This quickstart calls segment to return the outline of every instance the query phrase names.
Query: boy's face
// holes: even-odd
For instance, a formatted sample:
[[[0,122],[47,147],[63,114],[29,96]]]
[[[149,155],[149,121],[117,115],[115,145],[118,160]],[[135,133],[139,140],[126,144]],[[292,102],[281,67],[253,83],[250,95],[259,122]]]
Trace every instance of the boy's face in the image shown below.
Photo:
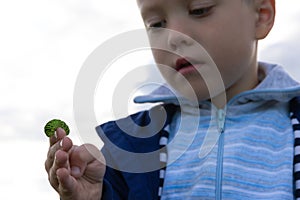
[[[154,57],[164,78],[177,90],[185,96],[190,96],[189,86],[182,79],[186,79],[191,85],[199,100],[211,98],[208,91],[208,87],[219,87],[213,83],[218,83],[216,76],[210,75],[209,71],[213,64],[208,60],[210,60],[203,50],[199,48],[199,44],[203,47],[213,60],[217,67],[221,75],[226,91],[227,97],[229,98],[245,90],[253,88],[257,83],[256,49],[257,45],[257,39],[263,38],[264,36],[259,35],[257,28],[258,20],[260,18],[254,3],[246,3],[242,0],[137,0],[147,30],[151,45],[156,47],[152,49]],[[183,58],[189,60],[194,65],[190,66],[184,66],[185,62]],[[212,85],[206,86],[205,80],[209,80]],[[223,92],[218,90],[214,95],[215,97]],[[167,28],[164,30],[159,28]],[[201,75],[197,71],[201,71]]]

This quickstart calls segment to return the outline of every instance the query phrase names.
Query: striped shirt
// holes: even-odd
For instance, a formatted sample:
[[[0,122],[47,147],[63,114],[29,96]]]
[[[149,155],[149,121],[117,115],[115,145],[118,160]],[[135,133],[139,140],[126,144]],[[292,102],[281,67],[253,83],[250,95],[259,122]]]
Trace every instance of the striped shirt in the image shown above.
[[[207,156],[203,158],[199,158],[199,152],[207,130],[210,116],[200,116],[200,120],[199,127],[192,142],[186,148],[189,138],[193,138],[189,126],[185,126],[178,132],[178,122],[180,121],[184,124],[189,124],[194,121],[198,121],[187,111],[194,108],[186,108],[181,114],[177,113],[169,128],[171,133],[177,133],[176,135],[172,134],[170,140],[173,139],[174,145],[168,147],[168,151],[169,159],[163,191],[163,199],[241,199],[245,200],[262,199],[292,199],[293,191],[292,168],[293,170],[293,134],[285,103],[270,103],[260,105],[269,109],[263,110],[259,105],[257,109],[245,110],[245,114],[238,114],[230,113],[230,107],[227,112],[224,132],[221,135],[218,142]],[[273,116],[277,116],[275,120]],[[219,162],[222,158],[222,163]]]
[[[288,102],[291,98],[300,95],[300,85],[289,76],[280,66],[260,63],[266,76],[255,89],[241,93],[229,101],[225,110],[218,110],[208,102],[200,102],[200,112],[195,106],[187,104],[181,108],[181,112],[176,113],[171,123],[166,129],[170,134],[168,149],[168,162],[162,194],[162,199],[188,199],[212,199],[233,199],[254,200],[271,199],[276,200],[293,199],[293,153],[294,135],[289,117]],[[198,156],[207,134],[220,137],[204,157]],[[169,102],[176,97],[160,93],[143,98],[145,102],[163,101]],[[225,126],[220,130],[220,121]],[[218,113],[223,113],[221,120]]]

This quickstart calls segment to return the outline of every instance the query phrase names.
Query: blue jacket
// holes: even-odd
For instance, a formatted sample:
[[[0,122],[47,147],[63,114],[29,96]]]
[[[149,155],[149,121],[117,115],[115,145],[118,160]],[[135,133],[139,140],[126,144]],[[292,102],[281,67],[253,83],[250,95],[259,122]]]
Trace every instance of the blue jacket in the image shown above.
[[[143,111],[120,120],[109,122],[97,127],[97,131],[104,143],[104,147],[102,149],[102,153],[104,154],[107,164],[106,173],[105,173],[102,199],[107,200],[121,200],[125,199],[134,200],[153,200],[158,199],[157,193],[159,185],[159,155],[157,151],[160,147],[159,144],[159,140],[165,126],[170,123],[174,112],[180,108],[172,104],[168,104],[164,106],[167,114],[167,117],[163,125],[160,128],[160,120],[163,115],[163,109],[159,106],[153,108],[148,111]],[[149,127],[145,130],[137,127],[133,129],[129,136],[120,128],[120,124],[126,125],[131,118],[140,127]],[[300,121],[300,99],[298,96],[297,100],[290,104],[299,121]],[[133,154],[126,154],[125,151],[128,152],[141,153],[156,152],[151,155],[153,157],[146,157],[145,159],[138,157]],[[157,119],[151,127],[145,126],[150,123],[150,115],[152,119]],[[156,170],[147,172],[135,173],[147,169],[158,169]],[[134,137],[140,135],[141,129],[146,138]],[[153,135],[152,130],[157,130],[158,126],[161,130],[154,134]],[[118,148],[125,150],[124,152],[120,151]]]
[[[172,128],[177,119],[179,106],[172,100],[174,96],[167,94],[169,93],[158,89],[157,94],[141,97],[137,102],[165,102],[163,104],[167,114],[166,121],[164,115],[165,113],[161,106],[157,106],[147,111],[143,111],[123,119],[107,123],[96,128],[104,144],[102,151],[106,159],[107,165],[106,173],[104,178],[103,199],[158,199],[158,189],[162,181],[159,177],[160,161],[159,149],[162,147],[159,144],[160,137],[170,130],[170,134],[177,133]],[[267,119],[272,119],[272,126],[281,128],[269,133],[275,139],[269,142],[267,134],[264,139],[272,148],[267,151],[265,156],[254,150],[255,144],[249,147],[241,150],[248,151],[238,157],[252,155],[248,154],[250,148],[256,152],[258,158],[263,159],[263,163],[273,169],[273,175],[277,172],[268,161],[270,160],[275,162],[272,156],[276,154],[275,152],[281,152],[281,146],[275,143],[275,151],[273,155],[272,146],[272,142],[284,141],[281,143],[287,149],[284,154],[278,154],[278,159],[286,167],[284,173],[279,174],[273,178],[270,173],[265,176],[258,167],[261,177],[265,177],[269,182],[268,188],[271,196],[279,189],[285,195],[274,197],[274,199],[291,198],[293,189],[292,183],[293,157],[293,147],[294,143],[300,145],[300,141],[294,140],[291,127],[287,118],[288,117],[287,102],[294,97],[300,95],[300,86],[285,73],[281,67],[272,65],[262,64],[264,70],[267,75],[264,79],[254,90],[245,92],[237,97],[228,104],[235,112],[229,119],[227,125],[227,132],[233,133],[229,125],[235,123],[239,128],[247,126],[249,128],[246,132],[256,131],[255,123],[259,122],[263,126]],[[170,179],[180,176],[189,180],[193,178],[194,175],[190,173],[177,174],[177,166],[184,167],[185,163],[178,165],[168,165],[164,194],[168,198],[178,193],[176,191],[180,185],[171,184]],[[223,156],[218,154],[217,160],[218,162],[218,180],[215,176],[216,190],[216,196],[222,191],[222,170]],[[253,123],[249,124],[255,127],[250,130],[251,127],[239,116],[245,116],[244,113],[249,114],[253,113],[258,116],[261,121],[255,121],[253,117],[246,120],[252,119]],[[264,183],[260,182],[255,189],[251,189],[244,194],[248,195],[252,192],[261,192],[264,194]],[[253,184],[255,184],[250,172],[245,171],[245,174],[240,178],[250,178]],[[235,199],[243,194],[234,192],[233,196],[226,196],[230,199]],[[225,181],[231,177],[227,167],[224,175]],[[218,149],[222,149],[222,142],[225,134],[221,134]],[[299,118],[299,99],[298,104],[294,102],[292,108],[296,108]],[[188,163],[193,161],[191,154],[185,154]],[[282,178],[285,189],[279,188],[281,185],[277,184]],[[211,175],[208,180],[214,179],[214,173],[205,173],[206,176]],[[168,156],[172,158],[172,151],[177,151],[177,148],[171,148]],[[283,102],[277,108],[278,104],[270,107],[274,101]],[[228,157],[231,151],[225,151],[224,159]],[[300,160],[300,154],[294,157],[294,161]],[[260,138],[260,132],[254,132],[253,134]],[[268,118],[261,119],[264,115],[268,111]],[[238,170],[233,172],[238,175],[242,172]],[[229,137],[235,134],[227,134],[227,142]],[[272,113],[277,113],[279,112],[274,119]],[[182,112],[185,113],[184,107],[180,107]],[[240,181],[239,176],[236,176],[235,180]],[[282,126],[286,131],[282,134]],[[209,187],[213,188],[213,184],[209,183]],[[194,141],[204,141],[198,138]],[[229,160],[227,159],[224,165],[228,164]],[[276,188],[274,192],[270,191],[272,188]],[[205,121],[199,125],[206,125]],[[205,113],[205,108],[200,109]],[[238,140],[243,137],[234,138]],[[214,172],[214,169],[208,168]],[[260,143],[261,139],[256,142]],[[221,187],[218,186],[220,181]],[[274,182],[269,180],[277,180]],[[262,199],[264,195],[259,197]],[[251,196],[246,198],[251,199]],[[200,136],[203,134],[196,134]],[[300,171],[298,175],[300,178]],[[249,160],[252,161],[253,157]],[[227,195],[225,188],[224,191]]]
[[[157,128],[148,126],[148,130],[143,130],[143,134],[147,133],[150,137],[141,138],[133,136],[139,134],[139,130],[133,130],[131,135],[126,134],[118,126],[116,121],[109,122],[97,127],[97,131],[104,143],[104,146],[101,151],[105,157],[107,166],[104,181],[103,195],[101,199],[108,200],[122,200],[126,199],[135,200],[153,200],[157,199],[157,195],[159,184],[159,170],[160,165],[158,152],[154,153],[150,159],[155,162],[149,163],[149,160],[143,160],[143,158],[138,159],[134,154],[125,157],[127,162],[124,165],[124,154],[118,150],[116,146],[130,152],[141,153],[154,152],[160,149],[159,140],[162,133],[162,129],[168,124],[170,123],[172,116],[178,107],[170,104],[164,106],[167,113],[167,118],[160,131],[152,136],[152,131]],[[124,119],[118,120],[118,122],[126,121],[126,120],[131,119],[141,127],[148,125],[150,122],[150,116],[158,120],[153,125],[159,125],[163,110],[160,106],[152,108],[148,111],[139,112]],[[144,173],[127,172],[116,170],[122,168],[130,167],[132,170],[141,171],[147,167],[142,166],[145,165],[153,165],[149,168],[156,168],[157,170]],[[132,168],[136,167],[136,169],[132,169]]]

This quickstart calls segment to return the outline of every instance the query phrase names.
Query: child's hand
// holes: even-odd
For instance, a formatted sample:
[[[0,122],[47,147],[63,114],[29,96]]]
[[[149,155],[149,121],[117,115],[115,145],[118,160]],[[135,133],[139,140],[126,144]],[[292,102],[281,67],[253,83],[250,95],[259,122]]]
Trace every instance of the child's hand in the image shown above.
[[[48,176],[49,181],[52,186],[59,194],[62,200],[79,200],[83,199],[88,200],[97,199],[97,200],[101,199],[102,191],[102,183],[105,171],[105,159],[99,150],[93,144],[86,144],[79,146],[75,146],[70,138],[66,137],[66,133],[63,129],[59,128],[56,131],[56,137],[54,136],[50,137],[50,145],[45,166]]]

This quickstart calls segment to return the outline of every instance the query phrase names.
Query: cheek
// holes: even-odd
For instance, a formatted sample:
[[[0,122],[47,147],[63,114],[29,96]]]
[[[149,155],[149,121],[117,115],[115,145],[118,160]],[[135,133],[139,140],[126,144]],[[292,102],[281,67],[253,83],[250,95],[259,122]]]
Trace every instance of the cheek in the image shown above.
[[[251,36],[247,33],[231,31],[224,32],[223,34],[227,37],[220,37],[220,35],[215,35],[211,37],[211,44],[207,49],[211,57],[215,63],[222,76],[225,85],[230,85],[234,79],[240,75],[245,67],[251,65],[253,59],[255,59],[255,55],[256,47],[255,42],[251,38]],[[215,38],[226,38],[226,40],[222,39],[212,39]]]
[[[171,66],[170,59],[171,61],[171,55],[167,51],[156,49],[152,49],[152,53],[158,68],[163,76],[167,79],[170,77],[170,73],[173,71],[174,71]]]
[[[217,66],[221,66],[227,63],[234,66],[237,64],[241,64],[246,58],[245,62],[247,62],[248,58],[252,56],[254,46],[253,46],[255,38],[255,26],[252,18],[247,15],[249,14],[244,14],[240,11],[237,13],[233,13],[224,17],[225,16],[218,16],[214,24],[219,24],[210,29],[210,33],[205,35],[205,40],[203,41],[206,45],[207,49],[211,56],[214,60]],[[221,17],[223,18],[222,22],[220,25]]]

